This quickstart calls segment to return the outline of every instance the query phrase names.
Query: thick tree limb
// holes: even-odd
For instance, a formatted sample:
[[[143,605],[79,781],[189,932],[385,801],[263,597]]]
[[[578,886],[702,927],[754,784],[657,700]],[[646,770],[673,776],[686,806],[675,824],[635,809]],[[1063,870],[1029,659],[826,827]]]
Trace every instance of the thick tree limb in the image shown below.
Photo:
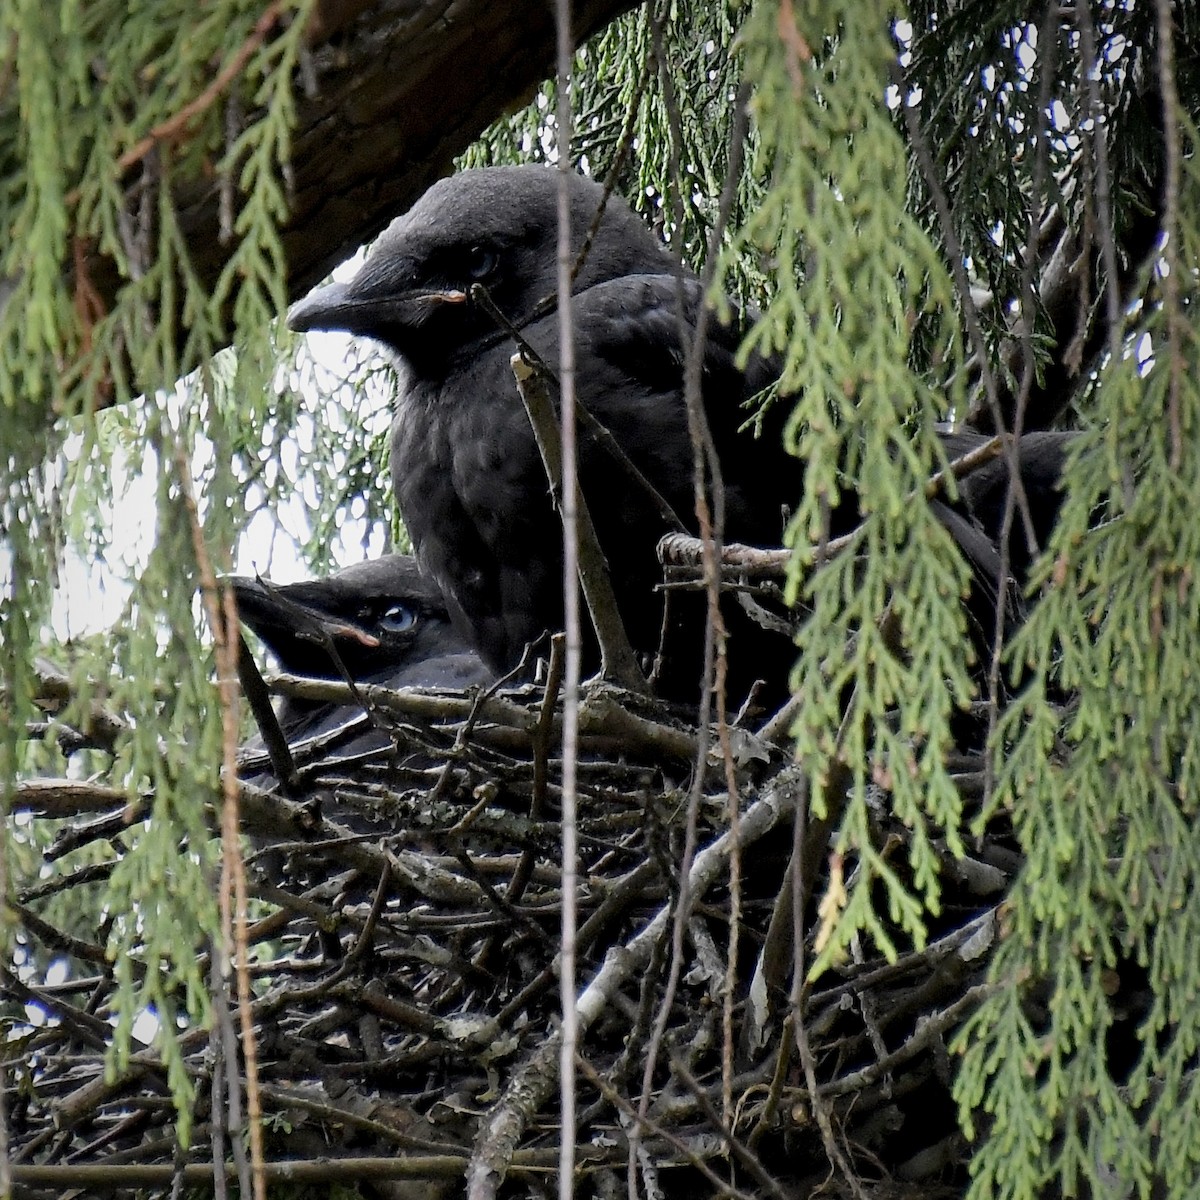
[[[312,50],[307,95],[299,96],[289,176],[293,215],[283,235],[289,297],[300,297],[422,194],[489,123],[529,98],[537,84],[552,72],[555,32],[551,6],[532,0],[496,4],[481,0],[324,0],[317,7],[308,37]],[[235,246],[221,237],[221,180],[197,179],[188,194],[180,196],[181,222],[198,276],[209,285],[216,280]],[[637,0],[579,0],[574,7],[576,37],[580,42],[631,7]],[[86,273],[103,306],[110,309],[123,281],[109,260],[93,256],[86,261]]]

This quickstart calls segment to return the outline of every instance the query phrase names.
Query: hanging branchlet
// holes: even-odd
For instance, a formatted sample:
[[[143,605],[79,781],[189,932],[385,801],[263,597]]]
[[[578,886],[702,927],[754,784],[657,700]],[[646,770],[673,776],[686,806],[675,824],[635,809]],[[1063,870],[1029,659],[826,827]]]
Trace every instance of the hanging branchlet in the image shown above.
[[[805,461],[804,486],[788,531],[794,550],[789,592],[813,611],[800,636],[800,660],[795,671],[797,752],[818,779],[829,771],[835,746],[852,773],[851,798],[841,822],[838,845],[863,857],[856,890],[815,968],[829,964],[862,926],[894,946],[875,918],[869,894],[879,882],[913,938],[923,937],[922,908],[936,909],[938,887],[929,850],[934,836],[959,844],[960,807],[941,764],[952,713],[971,696],[965,671],[961,603],[967,580],[965,568],[930,509],[926,481],[946,469],[934,436],[934,424],[954,405],[961,352],[951,282],[935,248],[906,211],[893,183],[907,172],[907,152],[882,101],[892,49],[888,14],[881,8],[860,6],[842,13],[836,29],[792,10],[798,37],[811,51],[798,93],[787,65],[788,46],[764,11],[746,30],[747,67],[762,83],[755,99],[762,171],[773,171],[777,188],[740,232],[740,245],[773,255],[779,270],[779,289],[742,350],[783,354],[782,392],[796,395],[788,434],[794,452]],[[908,851],[917,896],[908,891],[865,836],[868,790],[880,786],[917,833]],[[853,480],[863,525],[855,536],[856,555],[827,555],[821,571],[805,570],[846,477]],[[913,329],[923,325],[942,358],[935,378],[910,370]],[[903,652],[897,655],[880,641],[880,618],[887,609],[898,624]],[[843,713],[838,698],[851,689],[850,709]]]

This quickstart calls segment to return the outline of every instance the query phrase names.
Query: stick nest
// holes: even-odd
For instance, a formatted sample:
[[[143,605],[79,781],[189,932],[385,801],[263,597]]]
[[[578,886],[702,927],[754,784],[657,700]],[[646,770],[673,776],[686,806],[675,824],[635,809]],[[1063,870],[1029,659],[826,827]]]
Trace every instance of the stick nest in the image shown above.
[[[927,945],[888,963],[865,941],[843,962],[801,988],[830,880],[830,828],[808,814],[807,782],[788,754],[785,714],[752,730],[734,725],[723,742],[643,701],[596,684],[586,693],[581,718],[575,955],[578,1004],[576,1195],[625,1196],[631,1171],[641,1196],[961,1195],[967,1154],[950,1097],[951,1036],[980,998],[1000,900],[1019,861],[1009,831],[1000,828],[970,860],[944,859],[942,909]],[[560,960],[562,895],[557,698],[530,687],[472,695],[358,689],[371,711],[294,749],[295,772],[285,789],[262,751],[243,750],[241,807],[254,922],[249,929],[253,1024],[267,1167],[273,1195],[328,1195],[331,1180],[369,1197],[548,1196],[557,1193],[561,1032]],[[230,1087],[245,1077],[234,985],[214,971],[214,1027],[183,1032],[184,1066],[195,1088],[191,1145],[180,1148],[166,1072],[154,1048],[135,1049],[126,1069],[106,1075],[116,984],[102,939],[54,926],[64,893],[102,877],[105,865],[74,870],[23,890],[14,907],[26,961],[68,960],[68,979],[54,984],[6,969],[9,1056],[5,1095],[10,1157],[26,1195],[100,1194],[113,1187],[166,1196],[182,1184],[211,1188],[214,1158],[232,1173],[242,1150]],[[139,804],[100,784],[36,779],[18,787],[14,809],[57,824],[51,858],[100,837],[119,853]],[[874,837],[903,875],[905,833],[882,802],[873,807]],[[950,764],[968,807],[982,796],[983,759],[967,751]],[[296,696],[353,704],[343,684],[280,678],[273,685]],[[76,746],[118,736],[120,715],[106,713]],[[736,783],[738,823],[732,836],[729,779]],[[44,680],[49,722],[53,726],[53,680]],[[851,884],[855,863],[837,862]]]

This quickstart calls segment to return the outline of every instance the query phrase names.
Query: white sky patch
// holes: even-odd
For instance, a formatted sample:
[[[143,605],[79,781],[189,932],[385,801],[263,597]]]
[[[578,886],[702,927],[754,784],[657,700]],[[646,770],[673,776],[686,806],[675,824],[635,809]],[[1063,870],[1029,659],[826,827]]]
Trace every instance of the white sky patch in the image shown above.
[[[121,449],[113,451],[111,468],[112,502],[102,504],[97,518],[109,532],[111,546],[103,559],[83,558],[78,551],[68,545],[61,564],[54,604],[51,610],[51,626],[56,638],[65,641],[101,631],[115,623],[120,617],[130,592],[126,579],[145,565],[154,542],[156,519],[157,455],[149,448],[136,470]],[[65,441],[64,456],[73,462],[83,451],[83,438],[74,434]]]
[[[1138,340],[1135,347],[1135,358],[1138,365],[1138,375],[1144,379],[1154,367],[1155,359],[1153,340],[1149,332],[1144,332]]]
[[[156,1013],[149,1009],[144,1009],[137,1015],[132,1023],[131,1032],[133,1038],[144,1045],[150,1045],[158,1034],[160,1023]]]

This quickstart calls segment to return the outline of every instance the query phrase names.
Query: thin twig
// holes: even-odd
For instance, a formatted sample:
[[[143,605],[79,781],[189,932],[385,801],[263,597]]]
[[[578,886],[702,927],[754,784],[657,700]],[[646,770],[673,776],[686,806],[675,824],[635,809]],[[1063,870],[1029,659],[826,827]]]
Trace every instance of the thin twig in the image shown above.
[[[602,671],[630,684],[645,686],[624,629],[599,544],[579,486],[576,430],[575,335],[572,319],[571,173],[573,36],[571,0],[556,0],[556,145],[558,157],[556,278],[558,305],[561,466],[561,510],[563,530],[563,584],[566,649],[563,691],[562,780],[562,897],[560,967],[560,1005],[561,1011],[559,1200],[573,1200],[576,1147],[575,1058],[579,1029],[575,1000],[577,918],[576,903],[578,860],[576,814],[579,743],[579,708],[582,653],[579,592],[584,587],[601,652]],[[539,433],[532,414],[535,399],[522,387],[520,373],[515,371],[523,400],[533,422],[544,462],[553,485],[553,475],[543,440],[554,435],[548,427]],[[544,382],[544,378],[527,381],[530,394]],[[543,402],[552,423],[553,412],[547,393]]]
[[[742,86],[735,101],[735,119],[731,137],[730,164],[718,212],[710,237],[695,327],[690,327],[685,310],[685,270],[682,260],[682,237],[677,262],[676,321],[680,343],[685,349],[683,392],[692,456],[695,515],[703,549],[706,613],[698,724],[697,764],[689,794],[680,867],[680,886],[671,938],[671,954],[663,1001],[647,1047],[637,1121],[630,1130],[629,1182],[631,1189],[641,1121],[648,1113],[654,1072],[682,969],[684,933],[690,916],[692,898],[688,883],[697,843],[698,812],[708,751],[709,719],[715,692],[720,723],[725,724],[724,668],[725,631],[720,610],[720,560],[725,518],[725,493],[720,462],[704,408],[702,378],[710,308],[702,301],[716,273],[721,235],[732,209],[746,125],[747,88]],[[668,120],[675,228],[683,230],[680,198],[684,193],[681,164],[682,121],[667,58],[660,15],[654,8],[647,12]],[[730,803],[738,804],[735,787]]]
[[[575,485],[569,490],[577,511],[579,535],[579,564],[575,573],[583,589],[601,653],[601,672],[605,678],[630,691],[646,693],[647,686],[625,631],[612,583],[586,502]],[[543,377],[518,355],[513,357],[513,370],[553,492],[564,510],[568,499],[561,434]]]
[[[1019,337],[1023,351],[1023,363],[1012,432],[1014,441],[1018,443],[1022,435],[1027,407],[1036,375],[1036,361],[1033,341],[1035,312],[1037,301],[1034,285],[1040,217],[1040,201],[1045,185],[1049,147],[1047,123],[1057,46],[1056,32],[1059,8],[1057,0],[1048,0],[1038,38],[1039,50],[1043,48],[1035,133],[1036,152],[1031,183],[1029,228],[1022,268]],[[988,746],[994,746],[999,719],[1001,664],[1005,640],[1008,594],[1006,583],[1009,574],[1010,542],[1015,510],[1020,506],[1028,550],[1031,556],[1039,552],[1019,471],[1012,466],[1018,455],[1015,450],[1009,456],[1009,478],[999,536],[1000,563],[997,584],[997,597],[988,680]],[[988,754],[985,764],[985,805],[989,804],[994,786],[994,757]]]
[[[252,1182],[254,1200],[267,1200],[258,1085],[256,1034],[252,1016],[246,933],[248,901],[244,863],[240,851],[239,783],[237,773],[237,755],[239,738],[237,660],[240,637],[235,592],[228,580],[219,585],[203,533],[187,453],[181,441],[176,443],[174,456],[201,581],[201,596],[214,642],[223,733],[222,787],[223,795],[221,840],[222,864],[219,894],[225,959],[234,962],[245,1071]],[[241,1179],[242,1192],[249,1192],[251,1180]],[[231,1113],[237,1088],[232,1088],[230,1098]],[[236,1059],[231,1058],[230,1070],[236,1072]]]
[[[665,1126],[647,1116],[637,1113],[633,1105],[607,1082],[591,1063],[579,1055],[576,1062],[583,1073],[607,1101],[619,1110],[633,1124],[639,1125],[674,1148],[686,1162],[703,1175],[718,1191],[718,1195],[736,1200],[754,1200],[753,1196],[735,1187],[728,1181],[718,1176],[704,1159]],[[772,1191],[776,1195],[782,1195],[781,1191]]]
[[[952,209],[915,107],[907,102],[908,85],[904,72],[895,59],[889,62],[889,74],[901,97],[901,106],[913,151],[935,206],[951,272],[960,301],[971,345],[979,360],[995,432],[1002,435],[1006,428],[1000,400],[998,383],[994,374],[965,265],[966,260],[957,232]],[[1010,490],[1014,490],[1029,546],[1036,546],[1033,522],[1021,482],[1019,457],[1015,443],[1008,438],[1005,443],[1005,456],[1008,467]],[[1002,592],[1004,583],[1002,579],[998,585]]]
[[[554,727],[554,713],[562,683],[564,666],[564,637],[555,634],[551,640],[551,655],[538,723],[534,732],[532,751],[533,771],[533,787],[530,805],[530,817],[536,821],[544,814],[551,734]],[[514,904],[519,902],[531,877],[537,856],[536,851],[531,848],[525,850],[504,894],[508,902]]]
[[[928,1017],[920,1023],[914,1033],[895,1051],[885,1057],[818,1087],[819,1094],[827,1099],[857,1091],[912,1059],[935,1040],[960,1023],[963,1018],[983,1001],[996,994],[1005,985],[994,983],[981,983],[970,988],[944,1009]]]
[[[1089,4],[1079,3],[1070,7],[1079,34],[1079,73],[1087,100],[1087,110],[1083,126],[1090,124],[1090,137],[1095,165],[1095,182],[1094,193],[1097,209],[1101,255],[1104,266],[1108,354],[1112,362],[1118,361],[1123,320],[1111,198],[1111,174],[1109,170],[1107,136],[1108,123],[1095,70],[1098,60],[1094,26]]]
[[[209,975],[214,1014],[210,1036],[212,1067],[210,1078],[211,1157],[214,1200],[226,1200],[229,1187],[224,1169],[227,1125],[232,1123],[239,1100],[234,1094],[232,1110],[227,1099],[236,1084],[236,1036],[229,1010],[226,972],[222,971],[221,956],[215,953],[211,956]],[[245,1176],[244,1149],[240,1137],[234,1136],[235,1157],[240,1179]],[[182,1178],[182,1172],[175,1179]]]
[[[1181,150],[1179,136],[1179,119],[1180,105],[1176,82],[1173,28],[1173,6],[1170,0],[1156,0],[1159,87],[1162,95],[1163,126],[1166,160],[1163,209],[1163,243],[1161,253],[1166,265],[1165,277],[1161,281],[1167,332],[1169,383],[1168,394],[1168,425],[1170,437],[1169,468],[1174,473],[1180,472],[1184,448],[1180,395],[1185,367],[1184,344],[1186,330],[1180,304],[1179,199],[1181,172]]]
[[[805,978],[804,955],[804,914],[811,883],[806,887],[804,872],[801,868],[793,873],[791,892],[791,917],[793,952],[792,991],[788,1021],[791,1026],[809,1093],[812,1108],[830,1164],[839,1171],[856,1200],[866,1200],[861,1183],[838,1143],[833,1130],[831,1110],[818,1092],[815,1061],[808,1036],[804,1011],[808,995]],[[807,806],[802,798],[794,816],[794,840],[792,860],[797,865],[804,863],[808,856],[805,849]]]
[[[624,450],[609,430],[582,405],[576,402],[576,421],[591,440],[604,450],[633,483],[654,505],[665,525],[678,531],[684,531],[685,526],[673,508]],[[515,344],[525,360],[558,386],[558,374],[522,335],[520,330],[527,322],[518,327],[497,307],[484,284],[475,283],[471,289],[471,297]]]
[[[242,692],[249,704],[276,778],[285,795],[294,795],[296,790],[295,765],[288,742],[283,733],[271,702],[270,693],[244,638],[239,633],[238,642],[237,673]]]
[[[733,1131],[728,1119],[717,1112],[709,1096],[679,1057],[673,1055],[671,1059],[671,1070],[683,1081],[697,1101],[713,1128],[717,1130],[740,1161],[745,1165],[761,1188],[779,1200],[789,1200],[788,1194],[764,1167],[757,1154],[740,1140]]]

